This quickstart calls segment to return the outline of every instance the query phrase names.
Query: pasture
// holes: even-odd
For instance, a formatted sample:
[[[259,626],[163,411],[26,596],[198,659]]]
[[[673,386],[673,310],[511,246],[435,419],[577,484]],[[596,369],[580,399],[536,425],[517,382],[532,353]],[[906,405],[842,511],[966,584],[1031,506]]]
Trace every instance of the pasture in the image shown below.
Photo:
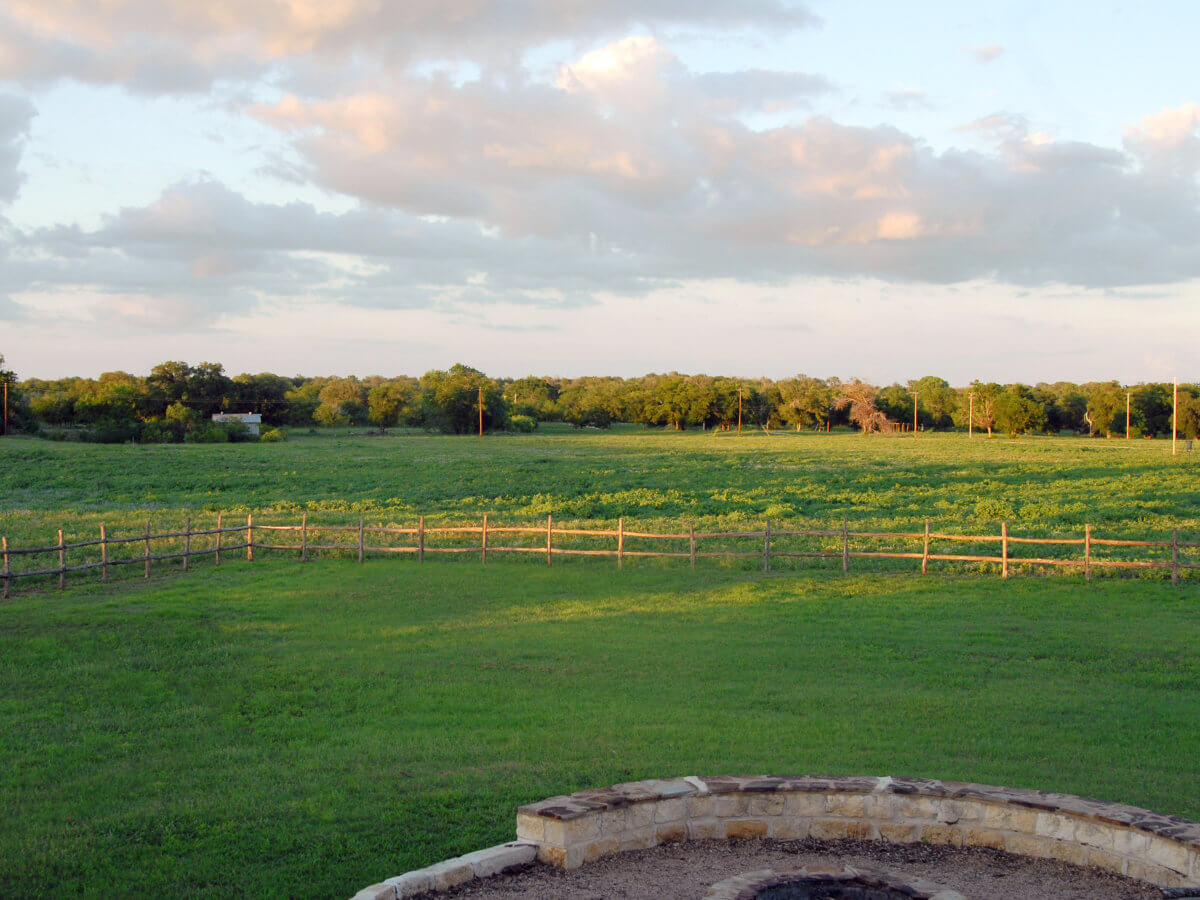
[[[342,896],[381,877],[511,837],[516,804],[587,786],[660,775],[733,772],[905,774],[1064,790],[1200,818],[1200,621],[1195,577],[1175,589],[1161,579],[991,578],[799,571],[764,574],[729,566],[612,565],[584,560],[548,569],[523,560],[493,562],[330,559],[305,565],[264,552],[257,561],[103,585],[80,578],[64,590],[22,589],[0,607],[0,894]],[[861,521],[908,529],[926,516],[969,529],[1006,518],[1023,528],[1072,534],[1086,522],[1135,537],[1165,530],[1200,531],[1198,463],[1157,441],[991,440],[954,435],[885,438],[637,432],[488,437],[304,435],[281,445],[102,447],[15,440],[0,442],[0,532],[32,544],[59,527],[84,537],[102,520],[113,529],[224,511],[293,518],[300,511],[340,521],[496,518],[719,523]]]

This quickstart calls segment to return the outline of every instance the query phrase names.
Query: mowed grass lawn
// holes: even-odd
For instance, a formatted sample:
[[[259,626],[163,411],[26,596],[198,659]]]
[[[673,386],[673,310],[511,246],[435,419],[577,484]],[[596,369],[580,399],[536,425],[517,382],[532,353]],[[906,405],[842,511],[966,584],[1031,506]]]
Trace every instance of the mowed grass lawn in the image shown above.
[[[515,806],[553,794],[643,777],[712,773],[868,773],[953,778],[1081,793],[1200,818],[1200,608],[1195,587],[1130,580],[1020,579],[761,573],[634,563],[622,571],[588,561],[558,565],[398,560],[296,562],[264,558],[148,582],[80,583],[66,591],[20,591],[0,607],[0,895],[340,897],[388,875],[513,837]]]

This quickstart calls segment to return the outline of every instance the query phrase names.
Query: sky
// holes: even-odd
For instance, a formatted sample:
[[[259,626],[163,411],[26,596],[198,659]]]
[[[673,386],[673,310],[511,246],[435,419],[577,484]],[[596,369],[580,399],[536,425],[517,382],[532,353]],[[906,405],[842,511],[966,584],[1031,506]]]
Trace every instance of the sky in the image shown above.
[[[161,360],[216,361],[236,372],[413,375],[463,362],[497,376],[694,372],[779,378],[798,373],[889,382],[937,374],[960,386],[975,378],[1005,382],[1200,379],[1200,73],[1193,56],[1200,10],[1196,2],[945,2],[636,0],[0,0],[0,353],[21,378],[147,371]]]

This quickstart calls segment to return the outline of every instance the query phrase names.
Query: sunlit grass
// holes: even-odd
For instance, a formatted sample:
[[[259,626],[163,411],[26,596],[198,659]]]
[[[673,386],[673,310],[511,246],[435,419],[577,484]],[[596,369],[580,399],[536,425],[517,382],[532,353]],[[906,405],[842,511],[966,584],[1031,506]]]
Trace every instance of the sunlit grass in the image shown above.
[[[768,576],[725,569],[670,569],[649,565],[536,567],[513,562],[426,565],[390,560],[309,564],[264,560],[231,564],[195,577],[21,594],[0,609],[0,787],[7,815],[0,836],[0,895],[36,893],[343,896],[378,878],[511,837],[517,804],[577,788],[658,775],[733,772],[910,774],[1063,790],[1199,817],[1200,659],[1195,592],[1152,583],[853,576],[833,572]]]

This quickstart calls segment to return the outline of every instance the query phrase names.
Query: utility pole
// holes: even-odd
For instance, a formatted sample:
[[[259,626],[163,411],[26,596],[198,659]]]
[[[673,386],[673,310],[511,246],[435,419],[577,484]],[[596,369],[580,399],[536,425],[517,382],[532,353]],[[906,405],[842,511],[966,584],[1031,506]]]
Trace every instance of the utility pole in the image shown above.
[[[3,383],[3,435],[7,437],[8,429],[8,382],[6,379]]]
[[[918,427],[918,404],[919,392],[913,390],[914,404],[914,417],[913,421],[914,427],[914,438],[916,438]]]
[[[1177,418],[1178,396],[1178,379],[1176,375],[1174,379],[1173,400],[1172,427],[1172,456],[1177,455]]]
[[[1127,390],[1126,420],[1126,440],[1130,440],[1130,424],[1131,402],[1131,392]]]
[[[973,406],[974,392],[969,392],[969,438],[973,436]]]
[[[478,435],[481,439],[483,435],[483,401],[482,386],[480,386],[478,390]]]
[[[743,401],[743,390],[739,387],[739,398],[738,421],[738,435],[741,436],[742,432]]]

